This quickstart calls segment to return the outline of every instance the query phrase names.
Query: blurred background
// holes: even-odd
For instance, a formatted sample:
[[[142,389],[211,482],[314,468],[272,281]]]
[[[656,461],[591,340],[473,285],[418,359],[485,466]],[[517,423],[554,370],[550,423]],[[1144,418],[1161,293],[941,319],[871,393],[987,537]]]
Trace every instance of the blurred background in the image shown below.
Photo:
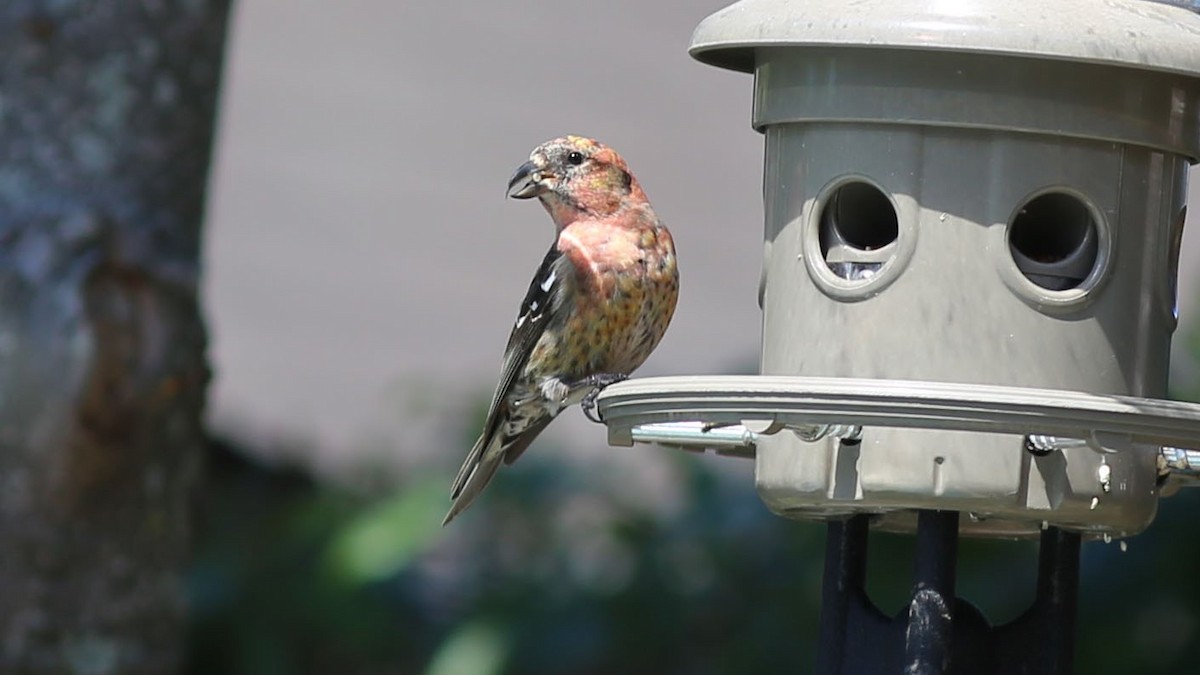
[[[518,302],[552,238],[552,224],[538,205],[503,200],[506,180],[537,143],[568,132],[596,137],[621,151],[677,238],[684,290],[671,331],[639,375],[754,372],[760,322],[756,298],[761,255],[761,138],[749,127],[752,77],[698,65],[685,54],[693,27],[727,1],[581,3],[240,0],[233,14],[206,221],[204,298],[215,372],[207,418],[213,439],[194,566],[189,573],[192,673],[422,673],[433,675],[524,673],[711,673],[804,671],[813,660],[825,528],[771,517],[752,492],[752,462],[649,448],[607,448],[604,432],[573,410],[562,416],[466,516],[441,530],[449,481],[477,431]],[[1077,670],[1089,673],[1193,673],[1200,648],[1200,587],[1193,583],[1200,558],[1200,493],[1167,498],[1151,531],[1119,545],[1084,545]],[[1016,617],[1032,597],[1036,549],[1029,543],[966,542],[960,560],[961,591],[998,623]],[[1200,400],[1195,322],[1200,246],[1185,237],[1172,387],[1176,398]],[[869,579],[884,611],[898,611],[908,590],[910,540],[874,534]]]

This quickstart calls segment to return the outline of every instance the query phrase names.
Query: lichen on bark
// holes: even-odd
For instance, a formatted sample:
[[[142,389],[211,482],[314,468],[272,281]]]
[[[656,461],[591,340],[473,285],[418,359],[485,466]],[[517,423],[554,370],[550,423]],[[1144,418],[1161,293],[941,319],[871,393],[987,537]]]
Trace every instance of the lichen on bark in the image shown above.
[[[201,417],[208,374],[205,333],[197,298],[201,226],[228,0],[11,0],[0,4],[0,308],[0,673],[160,673],[177,671],[183,651],[184,604],[181,581],[203,440]]]

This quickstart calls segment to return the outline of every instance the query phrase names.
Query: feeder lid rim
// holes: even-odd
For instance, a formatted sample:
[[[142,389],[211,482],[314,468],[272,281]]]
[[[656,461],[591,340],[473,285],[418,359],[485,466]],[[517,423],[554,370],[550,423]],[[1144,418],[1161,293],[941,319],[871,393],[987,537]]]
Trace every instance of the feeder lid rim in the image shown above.
[[[831,47],[907,49],[994,54],[1104,64],[1200,76],[1200,0],[1024,0],[820,0],[741,0],[705,18],[694,31],[688,53],[705,64],[752,73],[756,47]]]

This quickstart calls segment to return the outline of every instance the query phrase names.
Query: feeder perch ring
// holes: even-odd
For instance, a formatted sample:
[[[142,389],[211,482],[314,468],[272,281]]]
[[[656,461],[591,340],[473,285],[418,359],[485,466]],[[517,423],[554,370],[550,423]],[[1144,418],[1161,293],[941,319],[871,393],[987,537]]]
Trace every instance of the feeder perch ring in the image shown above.
[[[1026,435],[1028,443],[1046,451],[1085,445],[1098,452],[1117,452],[1141,448],[1159,453],[1164,474],[1174,472],[1184,478],[1200,478],[1200,451],[1190,449],[1200,447],[1200,404],[1128,396],[978,384],[851,378],[769,376],[689,376],[641,378],[615,384],[602,391],[597,402],[611,445],[630,446],[637,442],[650,442],[697,451],[713,449],[722,454],[753,457],[756,436],[790,430],[808,441],[829,435],[852,441],[870,427],[907,428]]]

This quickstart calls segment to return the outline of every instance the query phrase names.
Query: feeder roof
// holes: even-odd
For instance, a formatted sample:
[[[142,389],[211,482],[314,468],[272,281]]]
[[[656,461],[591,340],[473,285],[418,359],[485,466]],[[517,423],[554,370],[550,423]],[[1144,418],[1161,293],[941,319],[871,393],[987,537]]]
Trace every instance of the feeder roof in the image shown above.
[[[1188,10],[1199,3],[1180,0],[1161,2],[1140,0],[742,0],[709,16],[695,29],[689,53],[700,62],[750,73],[755,67],[755,47],[841,47],[892,48],[999,54],[1105,64],[1200,76],[1200,15]]]

